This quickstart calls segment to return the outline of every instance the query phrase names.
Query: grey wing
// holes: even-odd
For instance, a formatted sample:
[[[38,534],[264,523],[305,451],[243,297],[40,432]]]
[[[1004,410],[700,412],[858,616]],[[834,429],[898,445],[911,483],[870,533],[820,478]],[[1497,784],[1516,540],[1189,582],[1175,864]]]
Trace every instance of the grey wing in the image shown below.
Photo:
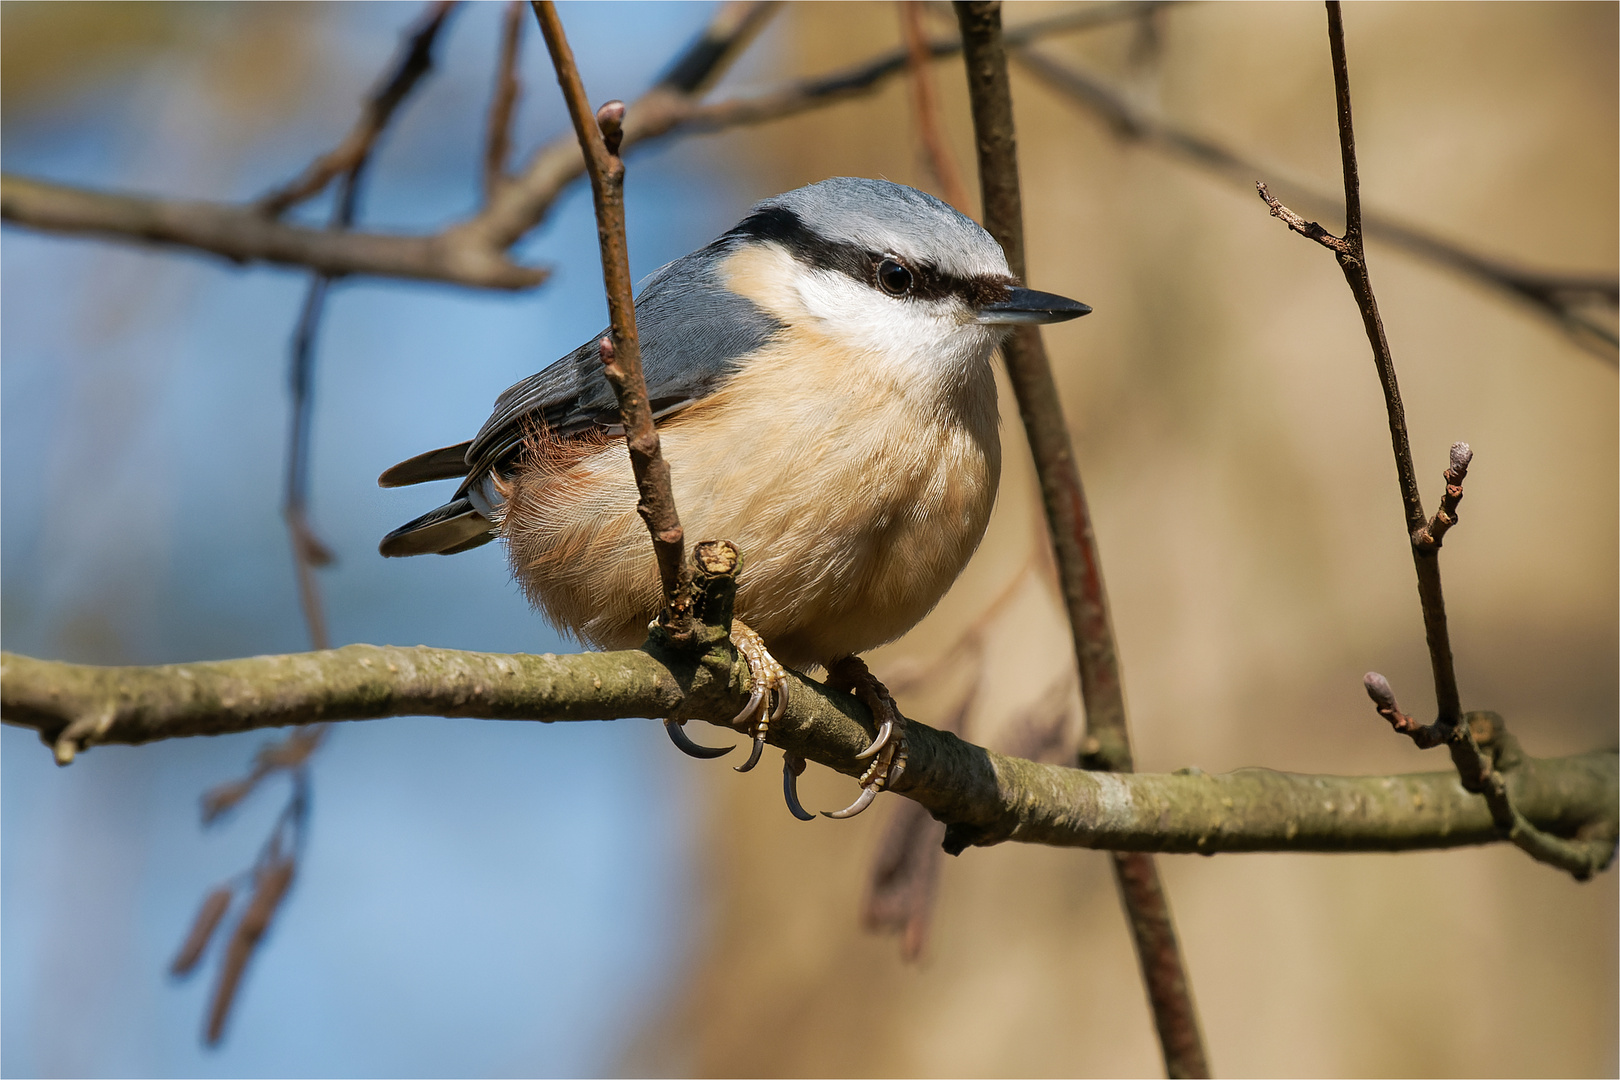
[[[493,540],[502,500],[492,477],[516,457],[530,429],[538,425],[561,436],[618,424],[617,400],[601,368],[597,344],[601,335],[501,394],[489,419],[471,442],[426,453],[390,468],[379,480],[386,487],[461,476],[466,478],[450,502],[390,533],[379,547],[384,556],[460,552]],[[661,268],[647,278],[635,303],[644,374],[655,418],[670,415],[714,392],[729,379],[744,358],[762,348],[783,325],[752,303],[728,289],[718,269],[736,241],[725,236],[705,248]]]
[[[715,391],[731,376],[741,359],[763,347],[782,325],[754,304],[727,288],[719,273],[719,265],[732,249],[725,238],[667,265],[648,277],[636,302],[637,325],[649,401],[656,417],[669,415]],[[597,346],[605,331],[552,365],[512,386],[497,399],[493,413],[466,451],[470,483],[515,455],[531,425],[564,435],[618,424],[617,400],[602,370]]]

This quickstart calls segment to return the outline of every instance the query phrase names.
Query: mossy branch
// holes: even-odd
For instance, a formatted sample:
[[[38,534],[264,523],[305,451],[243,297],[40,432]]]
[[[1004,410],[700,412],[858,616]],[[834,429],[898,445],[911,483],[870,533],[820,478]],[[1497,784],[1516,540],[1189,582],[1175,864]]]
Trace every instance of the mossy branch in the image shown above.
[[[130,744],[313,723],[417,715],[553,722],[677,716],[724,725],[747,697],[748,672],[718,627],[712,627],[707,652],[670,648],[657,635],[641,650],[567,655],[488,654],[445,649],[356,645],[320,652],[148,667],[96,667],[0,653],[0,721],[36,729],[64,763],[89,745]],[[1343,852],[1442,849],[1504,840],[1483,797],[1463,790],[1455,771],[1367,777],[1311,776],[1251,768],[1223,775],[1098,773],[1007,757],[914,721],[908,729],[911,761],[897,789],[949,825],[949,850],[1006,841],[1167,853],[1267,851]],[[1616,752],[1598,751],[1566,757],[1502,763],[1517,807],[1538,829],[1592,846],[1594,870],[1607,865],[1620,824]],[[792,672],[795,683],[787,713],[771,730],[770,742],[853,777],[866,765],[854,757],[871,740],[872,718],[856,698]]]

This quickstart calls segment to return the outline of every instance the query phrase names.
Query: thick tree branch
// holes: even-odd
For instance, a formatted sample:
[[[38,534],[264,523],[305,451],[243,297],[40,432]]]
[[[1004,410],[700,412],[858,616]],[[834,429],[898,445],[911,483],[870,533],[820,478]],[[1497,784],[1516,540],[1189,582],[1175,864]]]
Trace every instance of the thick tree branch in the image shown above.
[[[494,248],[455,228],[431,236],[357,232],[338,233],[269,219],[249,206],[94,191],[12,175],[0,176],[0,219],[39,230],[191,249],[220,256],[236,263],[266,262],[317,271],[332,276],[359,274],[507,290],[529,289],[549,277],[548,269],[514,264],[502,249]]]
[[[567,136],[539,150],[520,175],[502,186],[479,214],[427,236],[350,231],[341,235],[271,219],[254,206],[96,191],[12,175],[0,176],[0,220],[45,231],[192,249],[242,263],[264,262],[301,267],[334,276],[358,274],[503,290],[521,290],[537,286],[549,277],[548,269],[515,264],[507,253],[511,245],[540,223],[564,188],[585,171],[576,140]],[[724,4],[704,33],[678,57],[662,80],[636,103],[635,113],[651,124],[634,119],[626,133],[627,144],[669,133],[685,108],[687,97],[704,91],[751,39],[775,6],[769,3]]]
[[[254,206],[97,191],[12,175],[0,176],[0,219],[30,228],[110,240],[188,248],[242,263],[265,262],[303,267],[332,275],[361,274],[503,290],[530,289],[547,279],[549,271],[512,262],[507,249],[542,222],[562,191],[585,172],[577,140],[562,136],[536,151],[519,174],[497,188],[479,213],[430,235],[349,232],[341,237],[268,218]],[[699,134],[781,119],[871,92],[906,67],[907,53],[898,49],[850,69],[755,96],[703,105],[698,99],[752,39],[777,6],[769,1],[722,4],[707,30],[678,57],[656,85],[630,105],[623,135],[624,150],[671,135]],[[1098,6],[1036,22],[1011,32],[1018,41],[1100,25],[1137,14],[1151,2]],[[937,59],[960,51],[957,41],[931,41],[929,53]]]
[[[1116,648],[1089,509],[1039,327],[1018,327],[1002,348],[1039,477],[1063,597],[1070,623],[1088,729],[1087,763],[1119,772],[1131,772],[1133,765]],[[1013,112],[999,0],[958,0],[956,7],[962,37],[977,146],[984,226],[1002,247],[1013,275],[1025,279],[1024,231]],[[1163,886],[1150,854],[1116,854],[1113,866],[1131,928],[1169,1077],[1207,1077],[1210,1073],[1194,1005]],[[948,830],[947,851],[954,844]]]
[[[717,631],[709,652],[697,659],[653,642],[642,650],[570,655],[498,655],[438,649],[353,645],[332,651],[153,667],[97,668],[0,653],[0,720],[36,729],[48,745],[140,744],[177,737],[223,734],[289,725],[416,715],[555,722],[670,716],[725,725],[747,696],[747,668]],[[1005,841],[1174,853],[1266,851],[1407,851],[1492,843],[1501,839],[1484,798],[1464,791],[1454,771],[1381,777],[1306,776],[1252,768],[1224,775],[1097,773],[1006,757],[914,721],[908,728],[911,761],[896,789],[950,824],[953,842],[965,847]],[[1529,823],[1558,836],[1613,837],[1619,824],[1616,753],[1601,751],[1564,758],[1524,759],[1504,773],[1516,803]],[[870,742],[871,718],[855,697],[790,672],[795,683],[786,715],[771,727],[771,742],[853,777],[867,765],[854,757]]]

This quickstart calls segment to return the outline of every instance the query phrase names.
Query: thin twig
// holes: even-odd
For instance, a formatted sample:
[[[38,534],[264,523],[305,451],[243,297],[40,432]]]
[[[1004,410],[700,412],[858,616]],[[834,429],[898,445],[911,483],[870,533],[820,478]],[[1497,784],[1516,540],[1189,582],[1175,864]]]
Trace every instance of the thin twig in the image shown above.
[[[356,232],[340,235],[268,218],[255,206],[122,194],[72,187],[14,175],[0,176],[0,219],[30,228],[115,241],[174,246],[216,255],[237,263],[265,262],[303,267],[337,276],[360,274],[501,290],[530,289],[548,280],[549,270],[512,262],[508,249],[541,223],[564,189],[585,171],[575,139],[559,139],[545,146],[473,216],[427,236]],[[898,49],[851,69],[759,95],[704,105],[697,98],[742,50],[778,5],[764,1],[722,4],[708,28],[671,65],[663,79],[630,106],[623,149],[671,136],[701,134],[786,118],[872,92],[906,67],[906,51]],[[1015,29],[1010,36],[1026,42],[1042,35],[1086,29],[1135,15],[1152,4],[1126,3],[1096,6]],[[959,52],[957,41],[933,41],[928,48],[935,59]]]
[[[1583,349],[1612,364],[1620,357],[1615,332],[1583,314],[1581,306],[1597,302],[1612,309],[1620,305],[1620,280],[1610,277],[1531,270],[1481,254],[1389,216],[1363,210],[1364,235],[1462,275],[1530,306],[1535,312],[1554,321]],[[1118,136],[1179,157],[1234,182],[1249,185],[1255,175],[1271,171],[1249,155],[1233,149],[1212,138],[1151,116],[1102,80],[1067,61],[1059,62],[1037,49],[1025,47],[1014,51],[1013,58],[1042,82],[1099,115]],[[1344,215],[1343,199],[1290,180],[1289,187],[1297,203],[1322,214]],[[1318,226],[1320,233],[1305,233],[1320,242],[1330,233]]]
[[[948,202],[964,213],[970,213],[970,195],[942,127],[939,105],[930,67],[930,55],[923,25],[921,5],[913,0],[895,0],[908,57],[908,71],[914,119],[922,141],[928,168]]]
[[[631,104],[623,137],[622,149],[670,134],[697,98],[719,77],[765,24],[778,5],[762,0],[721,4],[703,33],[688,45],[653,86]],[[490,199],[480,213],[455,228],[476,239],[476,244],[505,250],[539,224],[566,187],[585,172],[585,162],[578,142],[563,135],[537,150],[522,169]]]
[[[1461,708],[1446,620],[1436,547],[1417,541],[1427,524],[1416,476],[1402,402],[1392,356],[1366,266],[1360,192],[1341,16],[1338,4],[1329,0],[1327,9],[1346,205],[1346,232],[1342,238],[1312,233],[1325,231],[1313,223],[1306,223],[1272,197],[1262,183],[1256,188],[1275,216],[1333,251],[1361,313],[1384,398],[1409,542],[1413,553],[1437,699],[1438,723],[1450,727],[1460,721]]]
[[[1398,733],[1408,735],[1419,747],[1446,745],[1464,788],[1484,794],[1500,833],[1535,858],[1559,867],[1584,880],[1612,858],[1612,839],[1574,845],[1539,831],[1517,812],[1496,761],[1482,749],[1470,723],[1464,721],[1446,617],[1439,563],[1440,539],[1453,523],[1472,452],[1466,443],[1454,444],[1446,475],[1447,492],[1433,521],[1425,519],[1393,359],[1370,281],[1363,241],[1364,230],[1341,7],[1337,0],[1327,0],[1326,7],[1345,195],[1346,231],[1342,238],[1333,236],[1314,223],[1306,222],[1268,194],[1265,184],[1256,184],[1261,198],[1290,227],[1333,251],[1360,310],[1384,396],[1408,536],[1414,562],[1436,696],[1437,719],[1424,726],[1400,710],[1388,681],[1376,672],[1368,673],[1363,683],[1380,712]],[[1505,741],[1506,731],[1496,732]]]
[[[283,513],[289,535],[298,581],[301,608],[313,647],[322,650],[330,645],[315,568],[329,565],[335,557],[309,524],[307,499],[310,467],[310,442],[313,406],[314,344],[331,279],[317,272],[311,279],[292,342],[289,368],[291,403]],[[352,172],[344,177],[340,207],[347,204],[352,214],[354,185]],[[343,214],[335,214],[333,228],[344,227],[337,223]]]
[[[1464,442],[1457,442],[1451,447],[1449,464],[1443,476],[1445,483],[1445,493],[1433,518],[1413,536],[1413,543],[1420,548],[1437,548],[1442,544],[1445,533],[1457,522],[1457,510],[1463,495],[1462,485],[1473,456],[1471,448]]]
[[[1120,676],[1096,544],[1083,489],[1039,328],[1016,329],[1003,351],[1037,469],[1071,629],[1089,732],[1098,752],[1089,763],[1122,772],[1131,772],[1132,762]],[[1023,222],[1013,117],[999,2],[959,2],[955,5],[961,30],[977,143],[981,194],[986,228],[1003,247],[1013,274],[1025,277]],[[1129,920],[1169,1076],[1209,1076],[1201,1034],[1162,883],[1150,855],[1121,855],[1114,858],[1114,867]]]
[[[266,776],[284,770],[292,776],[292,792],[264,849],[254,894],[229,943],[214,992],[204,1039],[212,1045],[221,1039],[242,973],[259,945],[294,876],[300,843],[283,843],[282,833],[290,826],[301,840],[307,815],[309,782],[308,760],[323,741],[328,727],[316,723],[261,750],[248,777],[210,790],[203,798],[203,824],[210,824],[252,792]],[[316,571],[334,558],[311,527],[308,510],[316,341],[333,277],[318,271],[312,274],[290,347],[289,368],[291,403],[283,511],[293,555],[301,608],[314,649],[327,649],[330,643]],[[361,181],[376,142],[399,107],[432,66],[433,43],[453,3],[436,2],[409,35],[391,73],[366,103],[362,120],[340,151],[317,162],[303,180],[311,193],[331,178],[321,173],[340,160],[339,184],[327,229],[335,233],[348,231],[356,217]],[[176,971],[194,966],[231,896],[215,891],[208,903],[221,905],[217,914],[207,904],[176,964]],[[269,210],[279,212],[303,196],[284,192]]]
[[[834,72],[794,81],[777,88],[750,95],[706,103],[689,102],[641,129],[640,139],[673,132],[704,133],[776,121],[873,93],[890,79],[908,70],[911,60],[910,48],[903,46]],[[1047,19],[1034,21],[1006,31],[1007,42],[1027,43],[1064,33],[1088,30],[1138,15],[1165,5],[1165,0],[1096,5]],[[925,56],[935,61],[959,55],[963,46],[958,38],[935,38],[925,42]]]
[[[668,465],[664,460],[643,377],[626,240],[623,193],[625,168],[620,152],[626,107],[614,100],[593,113],[554,5],[547,0],[533,0],[532,6],[544,36],[585,159],[591,183],[612,333],[598,345],[604,370],[615,391],[639,495],[638,510],[647,525],[655,551],[665,599],[659,623],[680,638],[690,633],[692,600],[690,571],[684,556],[684,534],[675,505]]]
[[[369,156],[377,140],[390,122],[394,111],[432,66],[432,50],[438,34],[455,5],[455,0],[433,0],[416,25],[411,28],[389,73],[366,98],[359,119],[337,147],[314,161],[298,177],[260,198],[256,204],[260,213],[274,217],[319,193],[335,178],[352,170]]]
[[[486,200],[492,198],[500,185],[508,181],[507,167],[510,154],[512,120],[521,91],[521,81],[518,73],[524,12],[522,0],[508,0],[503,19],[500,55],[494,92],[488,116],[483,171],[483,183]]]
[[[217,1045],[221,1038],[245,970],[267,931],[291,884],[296,870],[296,861],[290,857],[278,857],[256,871],[254,893],[228,944],[212,997],[205,1034],[206,1044]]]

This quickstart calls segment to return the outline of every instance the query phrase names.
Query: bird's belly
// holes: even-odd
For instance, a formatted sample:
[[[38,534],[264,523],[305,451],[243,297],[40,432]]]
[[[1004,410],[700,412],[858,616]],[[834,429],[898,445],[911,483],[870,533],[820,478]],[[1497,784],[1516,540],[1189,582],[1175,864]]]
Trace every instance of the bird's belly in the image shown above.
[[[714,397],[660,426],[678,509],[689,542],[727,538],[744,554],[735,609],[785,664],[804,667],[855,654],[900,636],[926,614],[952,584],[981,539],[996,495],[1000,463],[992,387],[988,407],[971,423],[954,415],[921,423],[899,403],[865,409],[802,394],[796,406]],[[505,521],[514,571],[532,600],[553,622],[599,647],[630,648],[640,643],[661,602],[651,542],[635,509],[637,497],[625,450],[617,440],[560,471],[520,471]]]

